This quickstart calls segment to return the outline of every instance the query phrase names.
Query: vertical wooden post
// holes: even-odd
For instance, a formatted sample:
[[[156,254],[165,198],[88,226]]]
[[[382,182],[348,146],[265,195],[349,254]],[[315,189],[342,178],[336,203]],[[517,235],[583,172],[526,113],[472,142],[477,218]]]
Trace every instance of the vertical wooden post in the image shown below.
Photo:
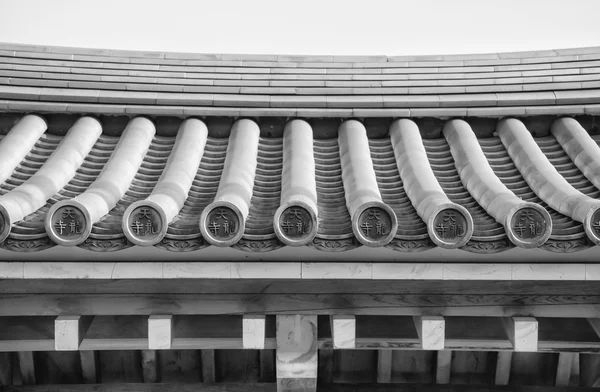
[[[12,358],[13,354],[9,352],[0,352],[0,386],[7,385],[12,385],[13,375],[13,367]]]
[[[391,383],[392,373],[392,366],[393,350],[378,350],[378,357],[377,361],[378,365],[377,368],[377,383]]]
[[[318,352],[318,380],[317,380],[319,384],[332,384],[334,377],[334,353],[335,353],[333,349],[319,349]]]
[[[330,321],[331,331],[334,349],[355,349],[356,345],[356,323],[355,316],[351,315],[330,315]]]
[[[536,352],[538,348],[538,323],[536,319],[532,317],[513,317],[503,319],[506,332],[512,344],[515,351]]]
[[[158,382],[157,356],[157,350],[142,350],[141,353],[142,370],[143,380],[146,383],[154,383]]]
[[[263,315],[243,315],[243,349],[253,349],[264,350],[265,346],[265,339],[266,317]]]
[[[214,349],[202,349],[201,352],[202,374],[202,378],[204,383],[215,383],[216,379],[215,368],[215,354]]]
[[[559,359],[557,367],[555,382],[556,387],[568,386],[571,376],[572,364],[574,359],[575,353],[561,352],[559,355]]]
[[[495,381],[495,385],[508,385],[510,378],[512,359],[512,351],[499,351],[498,354],[496,366]]]
[[[299,391],[316,392],[318,363],[317,348],[317,315],[276,315],[276,333],[277,347],[276,358],[277,392],[294,392]]]
[[[85,351],[79,351],[81,367],[82,371],[82,378],[86,384],[94,384],[98,382],[96,362],[96,355],[95,351],[83,350]]]
[[[423,350],[444,350],[445,342],[445,321],[443,317],[439,316],[414,316],[413,319],[421,344]]]
[[[18,352],[19,365],[21,374],[22,384],[25,385],[36,385],[35,367],[34,362],[33,352],[29,351]]]
[[[437,352],[436,384],[449,384],[451,375],[451,371],[452,351],[448,350],[441,350]]]

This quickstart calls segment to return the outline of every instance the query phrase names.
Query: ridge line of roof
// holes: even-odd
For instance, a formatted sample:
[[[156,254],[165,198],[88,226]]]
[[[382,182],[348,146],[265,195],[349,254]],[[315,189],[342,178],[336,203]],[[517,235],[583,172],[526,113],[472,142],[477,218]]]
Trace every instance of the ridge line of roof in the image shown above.
[[[424,55],[298,55],[274,54],[246,54],[224,53],[218,54],[187,52],[154,51],[134,50],[111,49],[25,44],[18,43],[0,42],[0,50],[20,52],[21,51],[61,54],[140,58],[157,59],[204,60],[234,60],[257,61],[287,61],[310,62],[372,62],[423,61],[470,60],[496,60],[516,58],[553,57],[572,55],[595,54],[600,53],[600,46],[526,51],[487,53],[462,54]]]

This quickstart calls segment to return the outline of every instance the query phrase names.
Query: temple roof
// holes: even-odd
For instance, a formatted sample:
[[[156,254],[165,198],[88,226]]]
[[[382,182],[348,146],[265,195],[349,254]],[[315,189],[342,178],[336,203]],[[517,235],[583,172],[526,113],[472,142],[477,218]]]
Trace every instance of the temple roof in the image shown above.
[[[490,254],[519,246],[567,253],[600,243],[599,136],[595,117],[600,97],[600,48],[480,55],[410,57],[260,56],[130,52],[2,44],[0,48],[0,152],[4,158],[0,170],[0,247],[23,251],[42,250],[57,244],[104,251],[119,250],[133,245],[154,246],[175,251],[197,250],[209,245],[229,246],[248,251],[268,251],[284,246],[309,246],[326,251],[348,250],[363,245],[411,252],[440,247]]]
[[[108,50],[0,44],[0,109],[53,112],[190,116],[197,115],[250,116],[332,117],[515,116],[549,114],[597,114],[600,101],[600,47],[512,53],[438,56],[296,56],[172,53]]]

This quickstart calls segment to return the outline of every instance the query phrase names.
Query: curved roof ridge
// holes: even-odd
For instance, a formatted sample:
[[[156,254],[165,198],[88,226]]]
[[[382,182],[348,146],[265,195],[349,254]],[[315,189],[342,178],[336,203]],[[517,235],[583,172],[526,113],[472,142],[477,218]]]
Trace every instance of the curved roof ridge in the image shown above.
[[[67,55],[78,55],[159,59],[198,60],[264,61],[317,62],[417,62],[489,60],[524,59],[542,58],[546,59],[593,54],[600,54],[600,46],[570,48],[543,50],[485,53],[428,55],[309,55],[267,54],[246,54],[224,53],[219,54],[188,52],[181,52],[134,50],[110,49],[27,44],[0,42],[0,51],[4,55],[8,54],[3,52],[24,52],[62,54]]]

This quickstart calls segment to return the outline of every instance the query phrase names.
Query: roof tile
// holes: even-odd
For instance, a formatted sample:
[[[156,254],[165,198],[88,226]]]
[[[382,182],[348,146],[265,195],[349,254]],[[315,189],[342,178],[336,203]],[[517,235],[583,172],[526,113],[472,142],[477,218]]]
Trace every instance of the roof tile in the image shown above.
[[[551,105],[555,104],[556,99],[553,92],[524,92],[520,93],[497,93],[498,101],[498,106],[518,106],[541,105]]]
[[[399,95],[397,96],[383,96],[383,106],[386,107],[406,108],[427,107],[440,107],[440,99],[438,95]]]
[[[327,102],[325,97],[313,96],[272,96],[270,102],[270,107],[295,107],[299,108],[308,107],[314,108],[323,107],[327,107]]]
[[[439,97],[440,107],[467,107],[472,106],[476,107],[489,106],[497,106],[497,98],[496,94],[450,94],[446,95],[440,95]]]
[[[214,101],[214,95],[210,94],[182,93],[167,93],[159,92],[155,94],[156,104],[161,105],[187,105],[208,106],[212,106]]]
[[[575,90],[565,91],[557,91],[554,93],[556,96],[556,105],[562,105],[585,104],[600,103],[600,88],[595,90],[583,90],[579,91]]]

